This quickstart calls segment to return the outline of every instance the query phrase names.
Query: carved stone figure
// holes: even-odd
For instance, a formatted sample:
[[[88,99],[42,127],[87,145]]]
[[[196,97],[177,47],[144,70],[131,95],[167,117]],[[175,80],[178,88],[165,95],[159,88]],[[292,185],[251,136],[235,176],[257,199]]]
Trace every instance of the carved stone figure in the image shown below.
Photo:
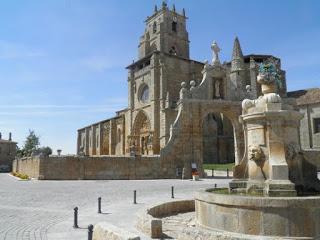
[[[180,99],[184,99],[188,97],[188,89],[186,88],[186,84],[187,83],[183,82],[181,83],[180,98]]]
[[[195,88],[196,84],[197,83],[193,80],[190,81],[190,87],[191,85],[190,90],[191,91]]]
[[[213,66],[219,66],[221,65],[219,57],[219,53],[221,50],[216,42],[217,41],[214,41],[211,46],[211,48],[213,52],[213,57],[212,62]]]
[[[254,161],[259,167],[263,166],[263,164],[265,160],[264,154],[261,147],[257,145],[250,145],[248,148],[248,156],[249,160]]]

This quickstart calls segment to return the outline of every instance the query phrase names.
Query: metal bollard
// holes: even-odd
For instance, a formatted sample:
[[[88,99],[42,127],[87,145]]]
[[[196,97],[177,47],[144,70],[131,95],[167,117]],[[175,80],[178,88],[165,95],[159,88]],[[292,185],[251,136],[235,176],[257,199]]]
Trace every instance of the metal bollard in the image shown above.
[[[89,225],[88,226],[88,240],[92,240],[93,238],[93,230],[94,226],[91,224]]]
[[[212,169],[212,179],[214,176],[214,169]]]
[[[227,178],[229,178],[229,169],[227,167]]]
[[[134,190],[134,199],[133,203],[136,204],[137,204],[136,199],[136,190]]]
[[[75,228],[79,228],[78,223],[78,207],[75,207],[74,210],[74,223],[73,227]]]
[[[215,182],[214,187],[217,188],[217,184]]]
[[[174,196],[174,186],[172,186],[171,189],[171,197],[173,200]]]
[[[98,200],[98,212],[100,215],[101,211],[101,197],[99,197]]]

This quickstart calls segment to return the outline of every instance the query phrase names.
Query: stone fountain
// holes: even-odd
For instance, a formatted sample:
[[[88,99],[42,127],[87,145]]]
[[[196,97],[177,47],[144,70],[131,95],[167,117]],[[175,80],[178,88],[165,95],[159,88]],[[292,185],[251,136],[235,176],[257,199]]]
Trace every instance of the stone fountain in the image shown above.
[[[299,144],[299,126],[302,114],[295,110],[293,105],[287,103],[287,99],[282,99],[276,91],[281,83],[277,69],[277,61],[270,59],[260,64],[257,82],[261,84],[261,91],[263,95],[254,100],[245,99],[242,103],[242,114],[240,118],[243,128],[245,139],[245,147],[244,156],[240,163],[234,167],[234,178],[229,185],[229,189],[208,189],[197,193],[195,203],[197,225],[210,231],[213,237],[218,232],[225,237],[221,239],[320,239],[320,198],[317,194],[320,189],[316,168],[306,157]],[[212,237],[207,236],[207,239],[217,239]]]

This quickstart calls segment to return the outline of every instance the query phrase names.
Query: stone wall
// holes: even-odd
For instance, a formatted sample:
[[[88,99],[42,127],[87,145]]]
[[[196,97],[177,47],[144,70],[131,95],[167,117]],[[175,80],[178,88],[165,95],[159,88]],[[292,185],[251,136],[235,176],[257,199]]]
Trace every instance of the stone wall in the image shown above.
[[[0,139],[0,171],[10,171],[11,169],[12,163],[16,155],[16,142],[14,142],[10,140],[6,140]]]
[[[76,180],[80,179],[87,180],[100,180],[123,179],[149,179],[174,177],[175,176],[161,175],[160,166],[160,156],[154,156],[151,157],[147,156],[138,157],[116,156],[85,157],[75,156],[63,156],[59,157],[57,156],[43,157],[38,156],[16,160],[13,162],[13,171],[26,174],[30,177],[45,180]]]
[[[22,173],[34,178],[39,178],[40,166],[40,158],[22,158],[17,160],[18,159],[13,160],[12,169],[13,172],[17,172]]]

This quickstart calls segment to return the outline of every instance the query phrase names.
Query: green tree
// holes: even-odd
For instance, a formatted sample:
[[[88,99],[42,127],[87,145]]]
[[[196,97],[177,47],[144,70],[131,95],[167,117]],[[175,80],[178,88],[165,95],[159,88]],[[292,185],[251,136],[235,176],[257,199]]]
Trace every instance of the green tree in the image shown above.
[[[21,148],[22,154],[22,156],[31,156],[32,153],[37,151],[39,148],[40,143],[39,136],[36,135],[34,131],[35,130],[29,130],[29,134],[26,138],[26,140],[22,149]]]
[[[43,156],[48,156],[52,154],[52,149],[51,148],[47,146],[48,147],[42,147],[38,149],[38,151],[39,153],[45,155]]]

